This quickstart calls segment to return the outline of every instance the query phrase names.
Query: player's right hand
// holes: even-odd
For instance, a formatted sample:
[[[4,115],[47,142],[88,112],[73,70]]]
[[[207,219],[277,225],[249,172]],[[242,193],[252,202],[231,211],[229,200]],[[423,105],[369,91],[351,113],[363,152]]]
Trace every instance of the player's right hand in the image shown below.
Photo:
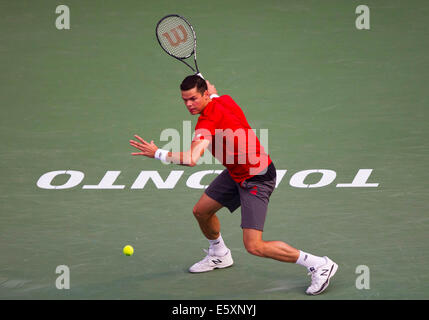
[[[142,155],[150,158],[154,158],[155,153],[158,148],[153,142],[153,140],[149,143],[144,140],[144,139],[137,135],[134,135],[135,139],[136,137],[140,142],[133,140],[129,141],[131,146],[141,151],[142,152],[135,152],[131,154],[133,155]]]

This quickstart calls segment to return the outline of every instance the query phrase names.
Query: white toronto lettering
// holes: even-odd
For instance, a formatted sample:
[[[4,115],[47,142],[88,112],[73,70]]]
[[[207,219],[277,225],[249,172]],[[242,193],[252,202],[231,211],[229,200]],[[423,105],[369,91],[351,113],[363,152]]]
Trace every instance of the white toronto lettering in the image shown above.
[[[276,170],[276,189],[284,177],[287,171],[288,170]]]
[[[313,170],[306,170],[295,173],[292,177],[290,181],[290,185],[297,188],[318,188],[326,186],[330,184],[335,180],[336,176],[336,172],[332,170],[320,169],[315,169]],[[305,184],[304,181],[307,177],[308,176],[314,173],[320,173],[323,175],[322,176],[318,183],[312,184]]]
[[[223,171],[221,170],[204,170],[206,171],[202,171],[196,172],[189,177],[186,183],[187,187],[195,189],[203,189],[208,187],[208,185],[203,185],[202,186],[201,181],[206,175],[213,174],[219,174]]]
[[[42,175],[37,181],[36,186],[41,189],[58,190],[71,189],[81,184],[85,176],[84,172],[72,170],[58,170],[48,172]],[[334,170],[322,169],[310,169],[295,172],[290,179],[289,186],[296,188],[321,188],[332,184],[338,175]],[[129,189],[144,189],[150,179],[157,189],[174,189],[178,183],[185,171],[181,170],[172,170],[164,180],[160,175],[158,171],[153,170],[149,171],[141,171]],[[351,183],[337,183],[336,188],[374,188],[379,186],[379,183],[367,183],[374,169],[358,169],[358,170]],[[186,187],[193,189],[202,189],[207,188],[209,182],[215,178],[208,179],[206,184],[202,183],[203,179],[209,175],[219,174],[224,170],[216,170],[212,169],[199,171],[192,173],[185,182]],[[122,171],[107,171],[103,177],[97,185],[83,185],[82,189],[125,189],[127,185],[114,185]],[[277,170],[276,189],[284,179],[288,170],[282,170]],[[309,176],[316,174],[322,175],[317,182],[313,183],[306,183],[305,181]],[[63,176],[68,176],[68,180],[62,184],[55,185],[54,180]]]
[[[182,175],[185,171],[172,170],[164,182],[161,177],[157,171],[141,171],[139,175],[131,187],[131,189],[143,189],[148,181],[152,180],[158,189],[173,189],[176,185]]]
[[[377,187],[380,185],[377,183],[367,183],[367,181],[372,173],[373,169],[359,169],[359,170],[351,183],[337,184],[337,187],[341,188],[350,187]]]
[[[115,182],[119,175],[120,175],[121,171],[107,171],[105,175],[99,183],[98,185],[85,185],[84,184],[83,189],[124,189],[126,185],[114,185]]]
[[[69,189],[74,187],[78,185],[83,181],[84,177],[84,173],[79,171],[69,170],[61,170],[55,171],[48,172],[44,174],[39,178],[37,182],[37,186],[42,189]],[[69,179],[64,184],[60,185],[52,185],[52,181],[57,177],[62,175],[70,175]]]

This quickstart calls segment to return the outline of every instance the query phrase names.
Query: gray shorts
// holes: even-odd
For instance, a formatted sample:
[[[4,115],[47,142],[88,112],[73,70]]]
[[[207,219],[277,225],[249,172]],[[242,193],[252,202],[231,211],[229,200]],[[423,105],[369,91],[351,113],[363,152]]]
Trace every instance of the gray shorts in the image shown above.
[[[272,162],[264,175],[258,175],[246,180],[239,184],[232,179],[226,168],[219,176],[214,179],[205,191],[207,195],[229,209],[231,213],[241,206],[241,228],[255,229],[263,231],[269,200],[276,184],[276,170]]]

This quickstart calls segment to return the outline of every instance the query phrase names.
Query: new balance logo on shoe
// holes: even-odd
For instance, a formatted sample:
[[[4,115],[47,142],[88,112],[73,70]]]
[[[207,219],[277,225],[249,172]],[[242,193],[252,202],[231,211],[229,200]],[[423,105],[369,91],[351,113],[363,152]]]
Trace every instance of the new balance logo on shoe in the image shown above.
[[[224,256],[223,255],[221,260],[219,256],[211,255],[209,254],[209,250],[204,250],[207,254],[207,256],[202,260],[196,263],[189,268],[189,272],[193,273],[197,273],[211,271],[215,269],[220,269],[228,267],[232,265],[233,265],[233,261],[230,250],[227,250],[227,252]]]
[[[327,269],[322,269],[323,272],[319,275],[324,276],[328,276],[328,274],[327,273],[331,270]]]
[[[326,264],[321,266],[316,269],[312,268],[309,269],[311,277],[311,284],[306,291],[306,293],[312,295],[316,295],[321,293],[328,287],[330,279],[334,276],[339,266],[331,260],[325,256]]]

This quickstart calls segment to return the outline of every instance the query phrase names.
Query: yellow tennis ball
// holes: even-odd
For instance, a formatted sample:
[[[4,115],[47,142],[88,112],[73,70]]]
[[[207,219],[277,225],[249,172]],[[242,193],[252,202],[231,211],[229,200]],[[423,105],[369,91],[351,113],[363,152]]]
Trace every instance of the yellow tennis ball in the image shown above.
[[[127,256],[129,256],[133,255],[134,251],[133,247],[130,245],[126,245],[123,249],[123,253]]]

